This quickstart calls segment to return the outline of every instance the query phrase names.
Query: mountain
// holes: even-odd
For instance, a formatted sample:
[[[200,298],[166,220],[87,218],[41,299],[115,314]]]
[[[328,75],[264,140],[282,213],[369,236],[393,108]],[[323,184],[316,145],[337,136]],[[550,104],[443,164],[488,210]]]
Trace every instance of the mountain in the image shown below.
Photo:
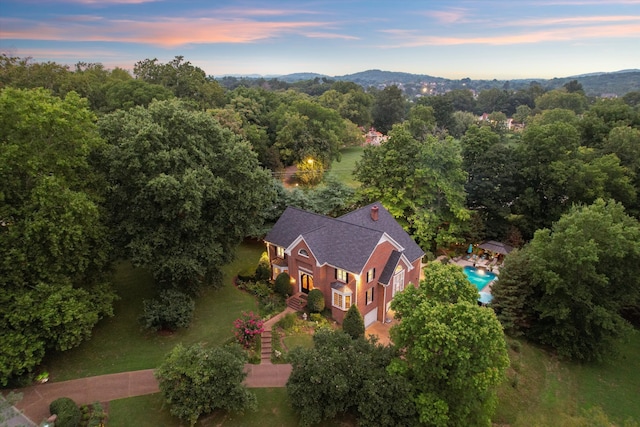
[[[339,76],[331,76],[310,72],[297,73],[269,77],[288,83],[294,83],[299,81],[319,79],[349,81],[356,83],[366,88],[371,87],[381,88],[393,84],[400,85],[408,96],[414,96],[421,93],[422,88],[428,85],[432,94],[443,93],[455,89],[470,89],[478,91],[496,88],[514,90],[525,89],[533,83],[541,85],[544,89],[549,90],[561,88],[565,84],[576,79],[583,87],[586,94],[590,96],[596,96],[611,95],[622,96],[629,92],[640,91],[640,69],[623,70],[612,72],[600,72],[549,79],[545,79],[479,80],[473,80],[469,78],[457,80],[421,74],[387,71],[375,69]]]

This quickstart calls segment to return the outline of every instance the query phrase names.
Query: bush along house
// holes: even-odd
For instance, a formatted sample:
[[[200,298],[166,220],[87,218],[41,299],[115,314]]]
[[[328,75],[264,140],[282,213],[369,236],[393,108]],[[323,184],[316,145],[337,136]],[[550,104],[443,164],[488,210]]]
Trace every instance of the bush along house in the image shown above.
[[[366,328],[377,321],[385,322],[390,316],[388,312],[391,300],[408,285],[419,283],[423,251],[404,230],[381,203],[377,202],[337,218],[331,218],[292,207],[288,207],[265,238],[273,279],[283,272],[288,273],[294,286],[294,293],[304,295],[317,288],[323,293],[326,307],[330,308],[333,318],[340,324],[351,305],[355,304],[364,318]]]

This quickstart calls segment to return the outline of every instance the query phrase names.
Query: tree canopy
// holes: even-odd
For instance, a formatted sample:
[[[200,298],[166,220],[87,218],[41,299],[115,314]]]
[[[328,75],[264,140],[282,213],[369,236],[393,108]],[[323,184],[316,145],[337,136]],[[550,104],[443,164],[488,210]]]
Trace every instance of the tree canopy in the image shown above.
[[[0,342],[0,384],[6,385],[10,378],[29,372],[38,365],[48,349],[65,350],[76,346],[91,335],[91,330],[101,317],[112,314],[113,293],[107,288],[104,274],[110,258],[103,213],[99,204],[104,188],[102,178],[91,169],[89,158],[101,145],[94,122],[95,116],[87,109],[87,103],[72,91],[63,99],[53,96],[45,89],[23,90],[7,88],[0,91],[0,126],[3,130],[0,140],[0,262]]]
[[[158,381],[161,392],[169,405],[171,414],[189,422],[193,427],[201,415],[208,414],[217,409],[238,412],[255,408],[257,404],[256,397],[242,383],[247,375],[244,369],[246,355],[239,346],[235,345],[213,348],[206,348],[200,344],[195,344],[189,347],[178,344],[168,355],[154,374]]]
[[[465,198],[464,184],[467,176],[462,168],[462,158],[459,144],[451,138],[440,140],[429,134],[422,142],[415,139],[406,126],[396,126],[390,134],[390,140],[379,146],[370,146],[365,149],[363,156],[356,168],[355,177],[363,184],[359,190],[360,197],[370,201],[380,200],[390,212],[424,248],[435,252],[436,247],[454,242],[460,237],[465,221],[469,219],[469,213],[464,206]]]
[[[420,422],[425,425],[442,426],[473,425],[491,425],[491,417],[496,405],[495,389],[502,381],[509,362],[502,328],[493,311],[477,305],[477,292],[467,280],[458,266],[446,266],[434,261],[425,271],[425,277],[418,288],[410,287],[395,296],[392,302],[392,308],[400,322],[391,328],[391,337],[403,357],[395,358],[388,370],[406,378],[412,384],[413,390],[412,398],[416,405]]]
[[[101,166],[110,183],[108,203],[112,217],[113,235],[117,237],[117,244],[135,264],[149,267],[159,282],[193,291],[201,284],[214,282],[221,265],[233,259],[235,246],[246,236],[256,232],[264,219],[263,213],[272,198],[271,176],[259,167],[257,159],[247,143],[223,128],[208,114],[192,110],[179,100],[153,102],[148,108],[138,107],[125,111],[119,111],[102,118],[99,123],[101,132],[108,144],[101,154]]]
[[[533,239],[516,258],[507,260],[500,279],[494,286],[494,304],[509,330],[516,333],[524,333],[527,337],[556,349],[560,355],[577,360],[601,360],[614,349],[616,341],[631,328],[620,314],[627,307],[637,307],[640,300],[640,227],[637,220],[628,216],[619,202],[599,200],[588,206],[575,206],[549,229],[542,229],[536,232]],[[524,287],[530,288],[518,298],[513,297]]]

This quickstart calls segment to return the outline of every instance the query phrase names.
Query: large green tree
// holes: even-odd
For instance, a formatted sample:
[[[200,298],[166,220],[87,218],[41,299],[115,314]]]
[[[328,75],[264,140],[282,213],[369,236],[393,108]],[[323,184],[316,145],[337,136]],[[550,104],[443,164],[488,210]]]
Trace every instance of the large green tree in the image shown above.
[[[360,426],[380,426],[417,425],[415,406],[411,399],[411,385],[401,376],[387,372],[386,368],[391,361],[395,353],[393,348],[382,346],[373,341],[362,338],[354,339],[344,332],[321,329],[314,336],[314,347],[309,349],[297,347],[289,354],[292,365],[292,372],[287,383],[287,392],[295,412],[299,414],[301,425],[306,426],[333,419],[337,416],[347,413],[356,416]]]
[[[640,302],[640,226],[637,220],[628,216],[621,204],[614,201],[606,202],[600,199],[590,206],[575,206],[549,229],[538,230],[533,239],[514,260],[507,259],[499,281],[495,285],[495,303],[507,327],[515,333],[523,333],[531,339],[555,348],[560,355],[579,360],[602,360],[615,348],[615,342],[631,328],[621,315],[623,309],[637,307]],[[514,298],[513,288],[518,289],[526,286],[531,289],[519,298]]]
[[[119,246],[135,265],[148,266],[158,281],[181,288],[194,289],[203,283],[213,283],[219,276],[219,266],[233,259],[235,247],[245,236],[256,233],[264,218],[264,212],[271,202],[273,189],[270,175],[258,165],[257,157],[248,144],[220,126],[210,114],[194,111],[178,100],[153,102],[148,108],[138,107],[106,116],[99,121],[100,129],[108,144],[101,154],[101,164],[110,184],[108,203],[112,216],[112,230]]]
[[[386,135],[391,130],[394,124],[400,123],[404,120],[406,111],[406,102],[402,90],[395,85],[385,87],[383,90],[373,92],[375,99],[372,110],[373,126],[379,131]]]
[[[392,214],[418,241],[424,249],[435,251],[436,247],[446,245],[458,240],[462,234],[465,223],[469,218],[469,213],[464,205],[465,197],[464,185],[467,177],[462,167],[462,159],[460,146],[458,142],[450,138],[439,140],[433,136],[427,136],[424,141],[417,141],[406,126],[396,126],[390,135],[390,140],[379,146],[370,146],[365,149],[362,159],[356,166],[355,176],[362,184],[359,190],[360,196],[369,201],[380,200]]]
[[[89,156],[102,145],[94,123],[96,117],[88,110],[86,101],[72,91],[62,100],[44,89],[20,90],[6,88],[0,94],[0,192],[0,331],[0,384],[6,384],[11,377],[32,371],[41,361],[46,351],[71,349],[90,336],[92,328],[102,316],[112,314],[113,295],[105,285],[104,275],[109,259],[109,248],[102,210],[99,205],[104,187],[103,182],[90,165]]]
[[[432,263],[418,288],[410,287],[394,297],[392,308],[400,322],[391,329],[392,340],[401,352],[401,356],[393,361],[389,370],[406,378],[413,386],[413,397],[421,424],[430,426],[491,425],[491,418],[497,402],[495,392],[497,387],[502,381],[509,362],[502,328],[493,311],[477,305],[477,290],[467,281],[460,267]]]
[[[240,347],[235,345],[215,348],[207,348],[198,343],[188,347],[178,344],[167,356],[159,368],[155,370],[154,374],[158,381],[160,390],[170,407],[171,414],[187,421],[193,427],[201,415],[208,414],[217,409],[222,409],[228,411],[241,412],[248,409],[255,409],[257,405],[256,397],[242,383],[247,375],[243,368],[246,362],[246,355]]]

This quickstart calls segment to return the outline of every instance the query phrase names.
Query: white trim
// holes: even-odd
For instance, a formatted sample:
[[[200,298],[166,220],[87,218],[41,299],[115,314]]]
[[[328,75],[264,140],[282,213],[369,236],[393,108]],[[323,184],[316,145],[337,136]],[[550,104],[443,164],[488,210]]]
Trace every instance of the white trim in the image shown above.
[[[348,287],[349,291],[347,292],[342,292],[332,288],[331,300],[331,306],[337,308],[343,311],[347,311],[350,307],[350,306],[354,304],[353,297],[353,293]],[[335,305],[335,300],[336,294],[340,296],[342,304],[340,305]],[[349,306],[346,306],[346,300],[348,296],[350,301]]]

